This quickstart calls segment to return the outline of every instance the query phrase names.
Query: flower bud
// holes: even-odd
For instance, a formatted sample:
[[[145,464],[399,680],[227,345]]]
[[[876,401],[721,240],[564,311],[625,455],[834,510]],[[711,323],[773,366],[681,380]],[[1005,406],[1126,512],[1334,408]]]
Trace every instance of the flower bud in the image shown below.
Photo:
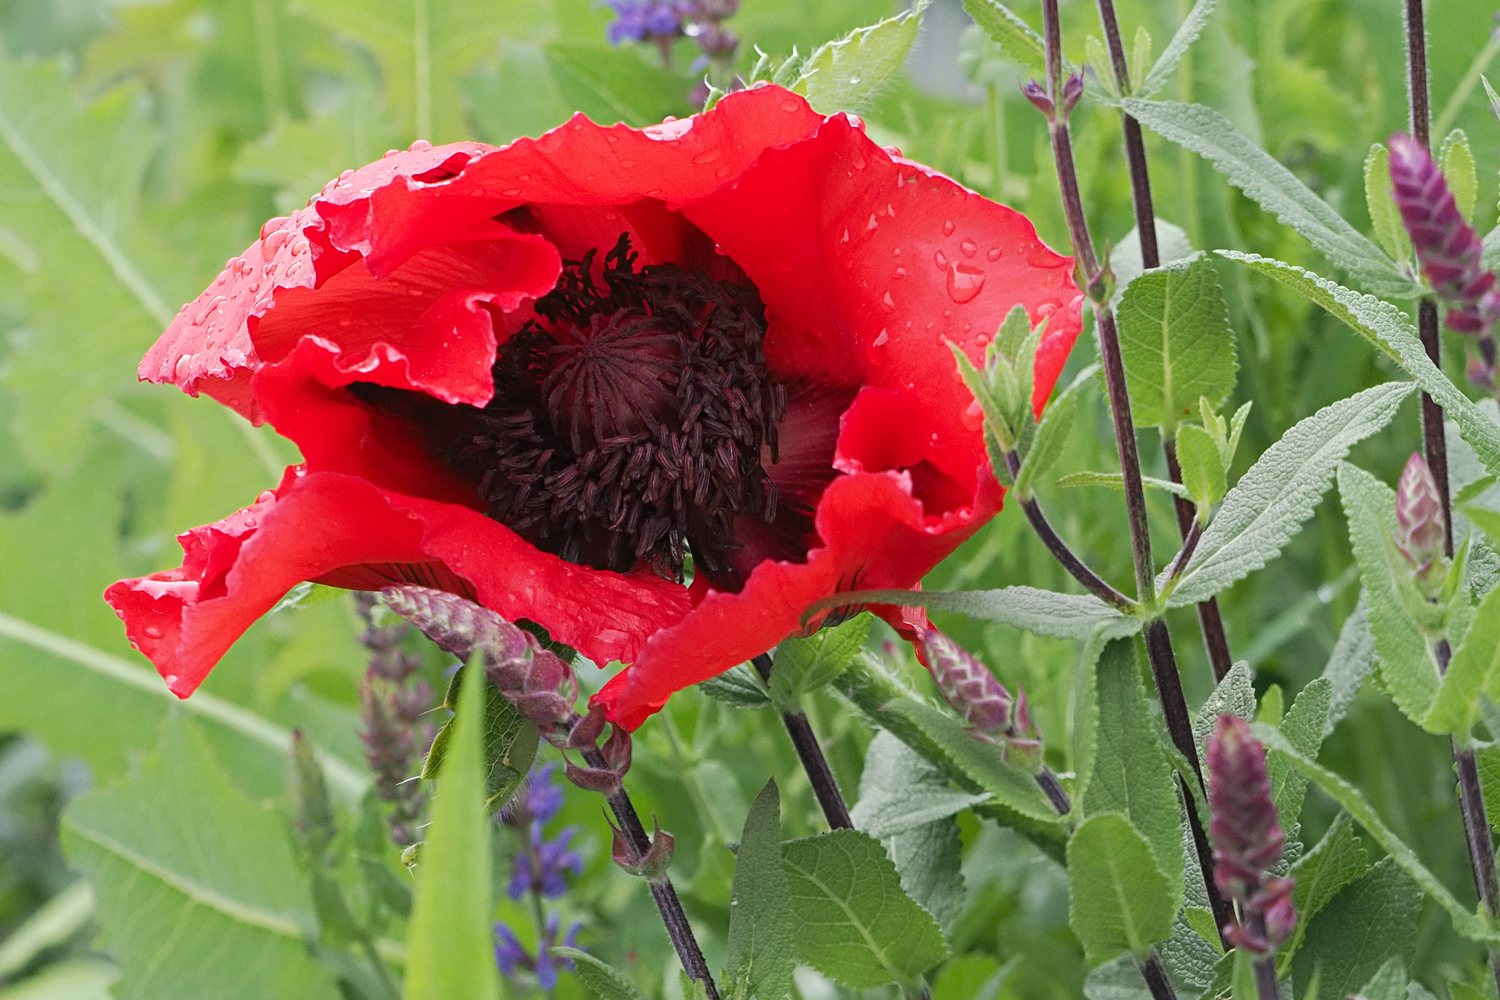
[[[1055,117],[1056,109],[1054,104],[1044,89],[1034,78],[1021,85],[1022,94],[1051,121]]]
[[[620,725],[613,725],[611,734],[601,749],[604,756],[612,771],[621,779],[630,768],[633,752],[633,745],[630,733]]]
[[[1084,79],[1082,74],[1075,73],[1066,80],[1063,87],[1062,98],[1063,113],[1065,117],[1071,113],[1084,92]]]
[[[1412,453],[1399,480],[1396,497],[1396,544],[1419,579],[1426,580],[1441,566],[1446,533],[1446,515],[1437,484],[1428,465],[1419,453]]]
[[[565,759],[565,772],[567,779],[580,788],[606,795],[612,795],[621,790],[619,776],[612,770],[578,766]]]
[[[627,873],[644,877],[653,882],[664,880],[675,850],[675,839],[668,833],[662,831],[653,816],[653,831],[650,848],[642,855],[631,840],[622,830],[613,827],[612,860]]]
[[[921,646],[924,660],[945,700],[971,727],[976,737],[999,746],[1009,755],[1016,754],[1018,764],[1025,767],[1039,767],[1041,763],[1041,744],[1032,726],[1024,691],[1019,690],[1015,700],[985,665],[936,628],[929,627],[922,633]]]
[[[292,784],[293,825],[298,846],[309,861],[317,868],[325,863],[327,851],[337,835],[337,821],[328,793],[323,770],[312,745],[299,730],[294,730],[292,748]]]

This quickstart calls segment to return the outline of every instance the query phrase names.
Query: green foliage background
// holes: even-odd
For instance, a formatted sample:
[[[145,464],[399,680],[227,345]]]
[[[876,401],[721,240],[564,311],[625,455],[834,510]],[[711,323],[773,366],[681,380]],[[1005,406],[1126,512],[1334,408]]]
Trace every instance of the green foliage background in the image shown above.
[[[603,41],[610,14],[585,0],[0,0],[0,734],[0,804],[0,939],[84,870],[96,878],[96,904],[35,959],[71,976],[68,996],[191,997],[334,996],[335,963],[320,960],[312,901],[285,839],[289,730],[299,728],[327,753],[330,785],[353,831],[367,779],[357,733],[357,687],[366,663],[351,602],[342,599],[270,615],[239,642],[195,699],[178,705],[129,646],[100,594],[109,582],[178,564],[174,535],[251,502],[296,457],[290,446],[209,401],[135,383],[135,362],[175,312],[256,236],[262,220],[299,206],[338,173],[415,139],[506,141],[560,124],[571,112],[638,125],[689,114],[691,42],[678,41],[667,69],[654,47],[611,49]],[[1226,0],[1162,96],[1217,108],[1367,234],[1362,168],[1369,145],[1406,126],[1403,41],[1397,0]],[[678,840],[673,873],[716,969],[724,960],[732,855],[751,801],[769,774],[779,780],[786,836],[822,830],[815,803],[773,713],[736,711],[690,690],[639,734],[631,792]],[[1021,71],[975,34],[959,36],[957,4],[934,5],[911,68],[860,110],[873,136],[1028,214],[1053,248],[1068,248],[1043,122],[1015,88]],[[1064,869],[1017,834],[961,816],[967,898],[949,925],[954,956],[937,974],[934,998],[957,1000],[998,982],[998,997],[1076,997],[1088,966],[1069,928]],[[1335,320],[1274,282],[1218,261],[1241,366],[1228,409],[1254,402],[1233,478],[1298,419],[1396,372]],[[1280,559],[1221,597],[1232,649],[1254,667],[1257,693],[1279,684],[1287,699],[1320,674],[1359,592],[1341,510],[1327,501]],[[1354,781],[1388,824],[1464,902],[1473,902],[1446,742],[1416,729],[1382,696],[1366,692],[1324,746],[1320,762]],[[571,792],[563,821],[581,823],[588,869],[561,906],[586,924],[579,946],[628,971],[650,995],[676,995],[669,946],[643,886],[613,869],[596,799]],[[1330,271],[1309,245],[1241,195],[1197,157],[1148,135],[1157,211],[1200,248],[1235,248]],[[1008,684],[1024,683],[1055,767],[1070,769],[1068,703],[1078,644],[937,615]],[[779,58],[896,12],[891,0],[746,0],[730,25],[743,39],[740,69],[754,62],[752,44]],[[1017,584],[1076,590],[1012,509],[1006,511],[928,579],[935,590]],[[1133,224],[1116,112],[1086,100],[1073,122],[1082,185],[1096,239],[1117,244]],[[1059,530],[1117,585],[1132,579],[1122,501],[1111,489],[1040,489]],[[1428,24],[1435,108],[1442,109],[1487,41],[1494,9],[1474,0],[1435,4]],[[1438,991],[1448,979],[1482,982],[1479,949],[1458,941],[1432,903],[1410,905],[1412,972]],[[809,702],[843,788],[854,794],[872,731],[826,690]],[[1500,131],[1478,88],[1455,110],[1479,161],[1478,229],[1494,225]],[[1097,392],[1084,399],[1061,471],[1115,468],[1108,414]],[[1358,446],[1352,458],[1391,482],[1420,437],[1411,400],[1388,432]],[[1213,688],[1190,607],[1171,617],[1190,703],[1198,706]],[[1161,48],[1188,9],[1183,0],[1125,0],[1117,6],[1128,37],[1143,25]],[[1070,58],[1083,63],[1085,34],[1100,32],[1091,3],[1065,5]],[[164,941],[180,964],[189,928],[214,962],[142,970]],[[1150,496],[1158,553],[1176,551],[1176,531],[1165,493]],[[1337,808],[1315,792],[1303,817],[1303,841],[1315,843]],[[389,917],[379,944],[399,963],[404,929]],[[97,925],[99,944],[125,971],[84,955]],[[61,854],[55,829],[62,802],[90,788],[65,814]],[[497,885],[513,844],[496,834]],[[524,927],[528,916],[506,900],[499,916]],[[589,995],[567,975],[558,996]],[[406,879],[390,848],[378,861]],[[1091,360],[1081,340],[1071,371]],[[1014,8],[1038,25],[1034,3]]]

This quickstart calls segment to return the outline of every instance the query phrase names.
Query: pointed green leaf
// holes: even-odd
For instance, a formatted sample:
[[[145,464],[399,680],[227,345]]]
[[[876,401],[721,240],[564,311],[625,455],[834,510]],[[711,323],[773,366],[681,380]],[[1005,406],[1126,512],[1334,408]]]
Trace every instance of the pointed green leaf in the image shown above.
[[[877,590],[855,592],[864,603],[889,603],[958,613],[977,619],[1008,624],[1024,630],[1064,639],[1087,639],[1102,627],[1109,638],[1131,635],[1140,630],[1141,620],[1126,616],[1094,596],[1065,594],[1024,586],[1011,586],[992,590],[945,592],[939,591],[899,591]]]
[[[1175,33],[1160,57],[1142,81],[1133,75],[1132,80],[1140,80],[1134,89],[1136,97],[1148,97],[1160,90],[1175,71],[1178,65],[1206,26],[1215,6],[1214,0],[1197,0]]]
[[[1201,755],[1207,738],[1213,730],[1220,715],[1228,714],[1237,716],[1248,721],[1254,718],[1256,710],[1256,701],[1252,684],[1253,672],[1246,661],[1236,661],[1200,708],[1194,720],[1193,730],[1196,744]]]
[[[1078,374],[1064,391],[1048,405],[1037,428],[1032,442],[1025,454],[1015,482],[1016,495],[1023,500],[1031,496],[1038,478],[1044,475],[1060,458],[1072,426],[1083,388],[1091,381],[1098,366],[1090,366]]]
[[[898,872],[903,891],[931,915],[945,931],[950,929],[964,906],[965,884],[962,872],[962,835],[956,819],[951,816],[898,832],[881,841]]]
[[[1460,213],[1466,220],[1472,219],[1477,195],[1477,179],[1474,159],[1466,135],[1462,129],[1454,129],[1444,138],[1437,160]]]
[[[791,990],[795,948],[788,880],[782,866],[781,845],[780,797],[773,779],[766,784],[749,810],[736,854],[731,899],[726,966],[731,977],[746,976],[756,997],[785,997]]]
[[[1297,290],[1341,320],[1406,371],[1444,409],[1446,416],[1458,425],[1463,436],[1488,471],[1500,475],[1500,426],[1483,414],[1469,398],[1430,362],[1410,318],[1396,307],[1373,296],[1360,294],[1295,266],[1255,255],[1219,250],[1221,256],[1240,262]]]
[[[858,801],[850,812],[856,828],[882,840],[903,832],[949,817],[981,801],[987,797],[954,790],[935,767],[889,732],[879,731],[867,748]]]
[[[579,978],[601,1000],[648,1000],[647,996],[623,973],[594,956],[579,949],[565,946],[555,946],[550,950],[553,955],[573,962]]]
[[[1126,951],[1143,960],[1153,944],[1170,937],[1176,909],[1172,884],[1159,869],[1149,844],[1124,816],[1108,812],[1083,821],[1069,840],[1067,851],[1069,882],[1069,923],[1091,962],[1106,960]]]
[[[1208,432],[1196,424],[1184,424],[1177,429],[1176,452],[1183,482],[1191,500],[1201,508],[1218,502],[1228,492],[1224,464],[1218,444]]]
[[[913,8],[869,26],[857,29],[840,39],[826,43],[813,51],[802,65],[800,78],[792,89],[804,95],[813,108],[823,114],[857,110],[884,87],[902,67],[916,38],[927,0],[919,0]]]
[[[660,67],[647,64],[636,53],[599,44],[572,44],[554,42],[543,49],[548,70],[566,107],[583,110],[594,120],[604,123],[620,121],[638,127],[655,124],[669,114],[687,114],[691,109],[685,100],[680,77]]]
[[[1362,687],[1365,679],[1374,667],[1376,659],[1374,641],[1369,624],[1366,597],[1362,591],[1354,610],[1344,622],[1332,653],[1322,675],[1331,683],[1329,710],[1324,727],[1324,738],[1331,734],[1338,722],[1342,720]]]
[[[464,674],[451,744],[439,772],[439,786],[417,869],[418,883],[408,935],[408,957],[404,987],[404,1000],[451,1000],[457,996],[479,1000],[499,1000],[499,986],[490,921],[491,853],[483,752],[486,680],[482,669],[471,663]]]
[[[1132,412],[1138,424],[1159,426],[1169,438],[1177,424],[1194,413],[1201,395],[1217,408],[1234,388],[1237,366],[1234,338],[1214,263],[1207,255],[1198,254],[1186,260],[1146,272],[1132,281],[1120,299],[1117,311],[1122,356],[1125,364]]]
[[[1095,763],[1083,800],[1083,816],[1114,812],[1127,817],[1151,848],[1158,869],[1168,878],[1174,915],[1181,902],[1183,861],[1182,813],[1172,769],[1158,740],[1158,727],[1149,704],[1137,660],[1135,639],[1120,639],[1106,646],[1096,665],[1098,740]]]
[[[1004,56],[1020,64],[1026,71],[1039,80],[1046,78],[1045,48],[1041,36],[1024,21],[998,0],[963,0],[964,8],[979,26],[1000,48]]]
[[[753,667],[748,664],[739,664],[726,672],[697,685],[699,690],[717,700],[737,708],[750,709],[769,707],[772,703],[767,687]]]
[[[824,628],[807,638],[792,637],[781,642],[775,649],[770,685],[771,698],[783,712],[799,711],[802,698],[830,683],[849,667],[864,645],[873,618],[869,615],[858,615],[834,628]]]
[[[1054,486],[1066,488],[1089,486],[1097,486],[1123,490],[1123,477],[1121,473],[1108,473],[1088,471],[1079,471],[1064,475],[1054,482]],[[1148,489],[1160,489],[1188,500],[1189,496],[1186,486],[1169,481],[1149,476],[1142,476],[1143,486]]]
[[[1226,496],[1222,506],[1206,530],[1191,560],[1167,600],[1168,607],[1176,607],[1205,600],[1273,560],[1313,511],[1330,484],[1336,465],[1355,443],[1383,429],[1415,386],[1411,383],[1394,382],[1376,386],[1327,406],[1291,427],[1280,440],[1267,449]]]
[[[1318,678],[1304,686],[1290,709],[1276,726],[1297,750],[1310,759],[1316,759],[1323,740],[1324,725],[1327,717],[1332,686],[1328,679]],[[1307,778],[1293,770],[1283,759],[1268,761],[1268,770],[1272,785],[1274,801],[1282,828],[1288,830],[1295,826],[1302,808]]]
[[[1440,681],[1437,693],[1423,725],[1429,732],[1454,735],[1465,740],[1478,719],[1478,704],[1481,690],[1493,699],[1500,693],[1500,588],[1494,588],[1481,602],[1460,645],[1454,652],[1447,672]]]
[[[1332,901],[1343,888],[1366,873],[1370,866],[1366,850],[1353,828],[1352,820],[1347,812],[1341,812],[1316,846],[1293,865],[1290,873],[1296,882],[1293,892],[1293,904],[1299,917],[1290,937],[1279,951],[1278,964],[1283,974],[1290,969],[1291,960],[1298,950],[1313,918]]]
[[[1316,966],[1320,974],[1320,992],[1330,997],[1345,997],[1360,989],[1392,958],[1409,960],[1415,952],[1422,900],[1411,880],[1394,860],[1388,857],[1346,888],[1313,920],[1293,967],[1292,979],[1305,983]]]
[[[484,714],[483,753],[485,764],[486,807],[493,813],[507,802],[524,780],[535,756],[539,741],[539,733],[534,725],[522,717],[515,707],[494,684],[485,683],[484,688],[485,707]],[[443,765],[456,724],[456,717],[447,721],[434,738],[423,766],[422,778],[434,779]],[[462,691],[462,677],[456,676],[450,687],[450,694]],[[456,705],[446,704],[449,711],[456,711]]]
[[[1401,262],[1409,260],[1412,253],[1412,246],[1394,199],[1389,163],[1389,152],[1384,145],[1377,143],[1372,145],[1364,165],[1364,180],[1366,201],[1376,239],[1392,258]]]
[[[839,830],[782,844],[782,857],[788,881],[795,938],[800,957],[807,964],[848,987],[869,988],[894,982],[911,987],[921,974],[950,953],[935,919],[903,892],[897,871],[878,841],[856,830]]]
[[[1138,92],[1149,71],[1148,67],[1153,51],[1153,38],[1144,26],[1137,26],[1128,65],[1130,76],[1134,89]]]
[[[1375,294],[1409,299],[1422,289],[1400,271],[1384,252],[1355,229],[1280,162],[1261,149],[1219,113],[1201,105],[1126,99],[1125,111],[1162,136],[1209,159],[1230,182],[1307,239],[1335,265],[1347,271]]]

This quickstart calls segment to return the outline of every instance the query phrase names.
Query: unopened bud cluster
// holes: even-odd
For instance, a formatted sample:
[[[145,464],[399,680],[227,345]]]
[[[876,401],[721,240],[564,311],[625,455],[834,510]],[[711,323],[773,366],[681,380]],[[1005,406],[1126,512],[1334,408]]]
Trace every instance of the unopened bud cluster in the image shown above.
[[[433,692],[426,682],[414,676],[422,660],[401,647],[409,628],[408,624],[375,625],[376,595],[362,592],[356,595],[356,607],[367,624],[359,639],[370,652],[369,664],[360,688],[362,736],[378,796],[393,807],[386,818],[390,836],[397,846],[406,847],[420,840],[419,827],[427,797],[418,781],[410,780],[417,771],[416,764],[431,743],[435,731],[422,717],[433,705]]]
[[[920,639],[924,660],[945,700],[968,724],[976,737],[1001,747],[1008,758],[1031,771],[1039,770],[1042,763],[1042,745],[1030,716],[1026,694],[1018,684],[1015,698],[984,664],[939,630],[929,627]]]
[[[1423,273],[1433,290],[1447,305],[1447,326],[1477,339],[1477,356],[1470,359],[1469,378],[1493,392],[1497,389],[1494,326],[1500,315],[1500,289],[1495,272],[1482,269],[1483,242],[1464,218],[1443,174],[1427,149],[1402,133],[1390,137],[1390,169],[1394,198]]]
[[[451,593],[417,586],[392,586],[381,593],[388,606],[417,627],[443,650],[467,662],[480,653],[487,678],[548,741],[560,748],[593,751],[606,723],[601,710],[594,709],[581,718],[573,709],[580,689],[572,668],[556,654],[542,646],[532,634],[483,607]],[[606,767],[580,766],[566,761],[566,776],[578,786],[608,794],[616,792],[631,760],[631,741],[628,731],[614,725],[601,751]]]
[[[1057,104],[1042,85],[1033,78],[1020,85],[1022,92],[1029,102],[1047,117],[1049,122],[1056,121],[1058,117]],[[1076,106],[1084,91],[1084,77],[1080,74],[1072,74],[1063,84],[1061,99],[1062,107],[1061,117],[1064,122]]]
[[[1396,544],[1410,567],[1412,576],[1422,589],[1429,591],[1441,588],[1447,569],[1444,553],[1446,532],[1446,513],[1435,479],[1428,465],[1420,453],[1412,453],[1399,480],[1396,497]]]
[[[1298,919],[1290,897],[1296,881],[1269,874],[1281,857],[1284,841],[1266,767],[1264,748],[1253,736],[1247,723],[1237,716],[1220,715],[1207,746],[1211,818],[1210,833],[1214,848],[1214,880],[1221,893],[1239,907],[1240,923],[1223,929],[1226,938],[1233,946],[1260,955],[1271,954],[1290,934]]]

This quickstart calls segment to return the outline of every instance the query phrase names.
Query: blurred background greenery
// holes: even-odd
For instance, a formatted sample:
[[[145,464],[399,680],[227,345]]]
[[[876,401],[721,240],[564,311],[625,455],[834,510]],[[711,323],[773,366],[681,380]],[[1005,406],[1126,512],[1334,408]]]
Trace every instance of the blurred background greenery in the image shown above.
[[[288,801],[286,731],[299,727],[344,766],[333,781],[352,817],[367,775],[358,734],[358,689],[367,657],[351,600],[275,612],[242,639],[192,702],[173,704],[99,597],[108,582],[178,564],[174,535],[252,501],[297,457],[289,445],[209,401],[135,383],[135,362],[175,312],[256,236],[262,220],[299,206],[329,179],[414,139],[506,141],[560,124],[572,112],[638,126],[691,112],[693,45],[608,47],[609,9],[579,0],[0,0],[0,943],[24,925],[35,946],[0,960],[0,997],[53,980],[64,997],[334,996],[334,967],[295,938],[312,924],[295,869],[233,852],[235,825],[283,815]],[[1163,96],[1216,107],[1367,233],[1361,167],[1370,145],[1405,127],[1404,47],[1398,0],[1225,0]],[[998,57],[955,0],[936,0],[904,76],[861,111],[872,136],[1029,215],[1052,247],[1068,249],[1043,121],[1018,94],[1019,67]],[[772,714],[735,711],[690,690],[640,733],[631,789],[678,839],[674,874],[717,968],[727,916],[730,841],[768,773],[782,782],[790,835],[821,828],[814,801]],[[955,958],[938,975],[935,998],[1077,996],[1086,968],[1069,931],[1063,870],[1017,835],[963,818],[967,903],[954,924]],[[1225,265],[1222,275],[1239,341],[1240,385],[1230,407],[1253,401],[1240,469],[1302,416],[1394,373],[1327,315],[1272,284]],[[1358,591],[1339,505],[1326,502],[1281,559],[1221,597],[1232,650],[1255,667],[1259,692],[1279,684],[1289,696],[1321,671]],[[1385,699],[1366,694],[1324,748],[1323,761],[1357,782],[1395,829],[1454,890],[1472,895],[1445,742],[1417,731]],[[614,870],[596,801],[571,794],[562,821],[579,824],[587,868],[561,906],[585,926],[578,942],[673,997],[670,949],[642,886]],[[1195,248],[1241,248],[1329,271],[1313,251],[1193,156],[1147,135],[1158,215],[1182,227]],[[1444,125],[1466,128],[1483,178],[1496,177],[1500,128],[1466,73],[1491,54],[1492,4],[1448,0],[1428,15],[1434,103]],[[1056,767],[1067,770],[1067,696],[1077,651],[1074,644],[942,618],[1004,681],[1024,683]],[[901,9],[893,0],[745,0],[728,25],[742,38],[737,67],[802,51]],[[931,575],[929,588],[1019,584],[1076,589],[1010,509]],[[216,926],[193,899],[183,856],[202,850],[203,868],[262,880],[266,906],[287,916],[282,932],[224,938],[198,956],[197,975],[176,974],[191,953],[183,928]],[[1118,243],[1133,224],[1116,112],[1084,104],[1074,121],[1081,181],[1096,238]],[[1042,491],[1059,529],[1116,583],[1132,578],[1122,502],[1113,491],[1086,488]],[[1427,903],[1413,971],[1431,985],[1475,976],[1477,958]],[[826,692],[813,711],[844,789],[855,792],[870,730]],[[1353,460],[1392,481],[1419,438],[1414,402],[1393,429],[1356,449]],[[1063,468],[1109,470],[1116,463],[1106,408],[1093,398]],[[1188,9],[1187,0],[1121,0],[1126,37],[1143,25],[1161,48]],[[1206,698],[1212,683],[1190,608],[1172,619],[1190,703]],[[1100,33],[1092,3],[1063,3],[1070,58],[1084,62],[1084,36]],[[123,888],[105,843],[136,843],[138,884]],[[1152,497],[1159,553],[1176,550],[1170,507]],[[1335,811],[1315,792],[1302,821],[1311,844]],[[1495,224],[1495,186],[1482,179],[1478,229]],[[82,873],[113,889],[58,897]],[[839,994],[814,975],[798,982],[807,1000]],[[59,815],[79,795],[83,809],[58,846]],[[588,995],[566,975],[557,996]],[[1072,367],[1089,362],[1090,344],[1081,340]],[[1035,3],[1012,5],[1036,25]]]

